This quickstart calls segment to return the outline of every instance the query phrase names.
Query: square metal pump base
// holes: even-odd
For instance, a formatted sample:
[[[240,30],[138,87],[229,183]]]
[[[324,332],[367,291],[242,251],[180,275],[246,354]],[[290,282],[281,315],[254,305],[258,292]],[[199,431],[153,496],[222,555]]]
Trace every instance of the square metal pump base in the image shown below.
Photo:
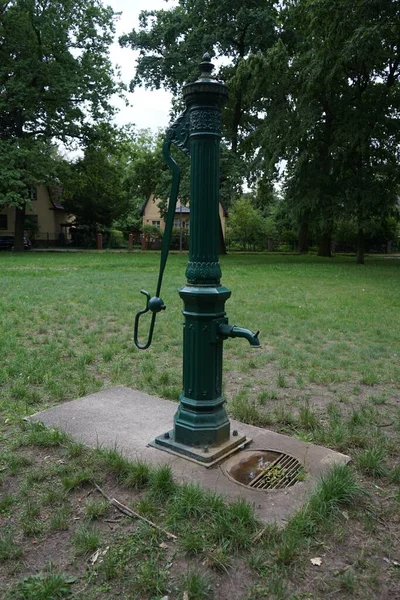
[[[236,435],[230,434],[230,439],[223,443],[217,446],[194,447],[174,441],[174,429],[162,435],[157,437],[151,443],[150,441],[149,446],[166,451],[172,454],[185,457],[187,459],[207,467],[211,467],[238,450],[249,444],[252,440],[242,435]]]

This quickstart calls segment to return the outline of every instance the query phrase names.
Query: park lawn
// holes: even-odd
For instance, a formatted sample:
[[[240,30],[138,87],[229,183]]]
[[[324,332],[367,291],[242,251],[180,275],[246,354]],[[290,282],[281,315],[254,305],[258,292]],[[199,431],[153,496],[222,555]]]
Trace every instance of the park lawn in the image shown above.
[[[20,419],[44,408],[115,385],[125,385],[177,401],[181,383],[182,304],[176,290],[184,281],[186,254],[170,255],[162,295],[168,309],[158,317],[152,347],[142,353],[131,342],[135,312],[145,304],[139,290],[155,291],[159,259],[157,253],[91,252],[63,253],[0,254],[1,321],[0,408],[0,518],[0,587],[12,598],[48,600],[52,597],[100,598],[182,599],[186,590],[191,600],[206,598],[251,600],[261,598],[371,598],[400,596],[399,539],[400,506],[398,448],[400,433],[400,260],[383,257],[368,257],[366,266],[356,266],[354,256],[323,259],[314,256],[234,254],[222,258],[223,282],[233,293],[226,306],[230,323],[260,331],[261,349],[251,349],[245,340],[228,340],[225,345],[224,391],[230,413],[240,420],[273,429],[346,452],[354,459],[352,466],[325,483],[335,489],[335,477],[341,478],[346,494],[334,493],[332,501],[312,504],[279,532],[272,527],[262,532],[249,507],[239,503],[230,507],[194,488],[176,486],[165,469],[150,471],[144,464],[129,464],[115,453],[88,450],[58,434],[23,425]],[[112,494],[179,537],[175,543],[152,528],[123,517],[121,521],[94,489],[93,481],[113,490]],[[101,552],[94,565],[88,565],[88,559],[98,548]],[[313,566],[309,558],[322,556],[322,566]],[[197,523],[200,519],[209,522],[209,534]],[[142,340],[147,336],[146,322],[142,321]]]

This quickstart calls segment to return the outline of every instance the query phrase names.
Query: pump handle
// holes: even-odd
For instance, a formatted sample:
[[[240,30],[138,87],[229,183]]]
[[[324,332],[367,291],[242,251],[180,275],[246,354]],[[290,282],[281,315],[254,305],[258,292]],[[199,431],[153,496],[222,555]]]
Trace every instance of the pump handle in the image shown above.
[[[163,145],[163,155],[166,162],[172,173],[172,184],[161,251],[160,266],[156,294],[154,297],[150,298],[150,294],[144,290],[140,292],[147,297],[146,308],[136,314],[134,330],[134,342],[138,349],[145,350],[151,345],[156,317],[157,313],[167,308],[160,297],[163,276],[168,256],[170,241],[175,215],[175,211],[178,197],[180,180],[180,170],[178,165],[172,156],[170,150],[171,144],[175,145],[185,153],[189,153],[188,145],[189,135],[189,115],[187,109],[169,129]],[[138,338],[139,317],[150,310],[153,312],[151,320],[149,334],[146,344],[140,345]]]

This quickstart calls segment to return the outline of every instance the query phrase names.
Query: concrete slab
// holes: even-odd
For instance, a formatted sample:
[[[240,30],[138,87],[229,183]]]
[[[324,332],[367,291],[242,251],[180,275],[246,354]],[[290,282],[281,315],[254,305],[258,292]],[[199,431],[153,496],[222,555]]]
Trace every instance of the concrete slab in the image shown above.
[[[195,482],[204,487],[224,495],[229,499],[245,498],[254,505],[257,516],[265,522],[283,522],[304,504],[319,477],[334,464],[345,464],[351,460],[348,456],[271,431],[231,420],[231,427],[254,441],[247,448],[274,450],[290,454],[299,460],[308,474],[304,480],[287,489],[268,491],[251,489],[231,481],[225,473],[223,462],[210,469],[155,448],[147,446],[149,442],[171,428],[177,407],[176,403],[155,397],[139,391],[123,387],[116,387],[59,405],[31,416],[31,420],[43,422],[46,426],[56,427],[89,446],[98,447],[117,448],[125,457],[138,458],[154,465],[170,464],[176,480],[183,482]]]

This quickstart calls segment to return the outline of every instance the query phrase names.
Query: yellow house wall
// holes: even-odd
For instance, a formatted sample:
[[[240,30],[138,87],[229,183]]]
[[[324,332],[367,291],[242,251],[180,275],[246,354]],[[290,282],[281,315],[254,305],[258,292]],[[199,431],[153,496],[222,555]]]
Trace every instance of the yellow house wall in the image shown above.
[[[158,204],[159,200],[152,196],[147,203],[144,210],[143,219],[143,225],[152,225],[152,221],[160,221],[160,226],[161,230],[165,230],[165,221],[161,218],[159,209]]]
[[[57,239],[58,235],[62,230],[60,224],[70,221],[72,217],[68,215],[63,211],[54,210],[50,198],[47,186],[42,185],[37,187],[37,199],[31,201],[31,208],[26,210],[26,215],[38,215],[39,237],[40,240],[41,235],[49,234],[50,239]],[[7,214],[7,230],[0,230],[0,235],[14,235],[15,225],[15,208],[11,207],[5,207],[0,210],[0,214]]]
[[[142,220],[143,225],[152,225],[152,221],[160,221],[160,226],[163,231],[165,228],[165,221],[161,218],[159,210],[158,205],[159,200],[152,196],[145,206],[144,212]],[[219,204],[219,214],[221,222],[224,239],[226,232],[226,219],[223,208],[221,204]],[[190,220],[190,213],[182,213],[182,221],[186,221]],[[175,219],[179,219],[181,217],[178,211],[175,215]],[[179,203],[176,208],[179,209]]]

